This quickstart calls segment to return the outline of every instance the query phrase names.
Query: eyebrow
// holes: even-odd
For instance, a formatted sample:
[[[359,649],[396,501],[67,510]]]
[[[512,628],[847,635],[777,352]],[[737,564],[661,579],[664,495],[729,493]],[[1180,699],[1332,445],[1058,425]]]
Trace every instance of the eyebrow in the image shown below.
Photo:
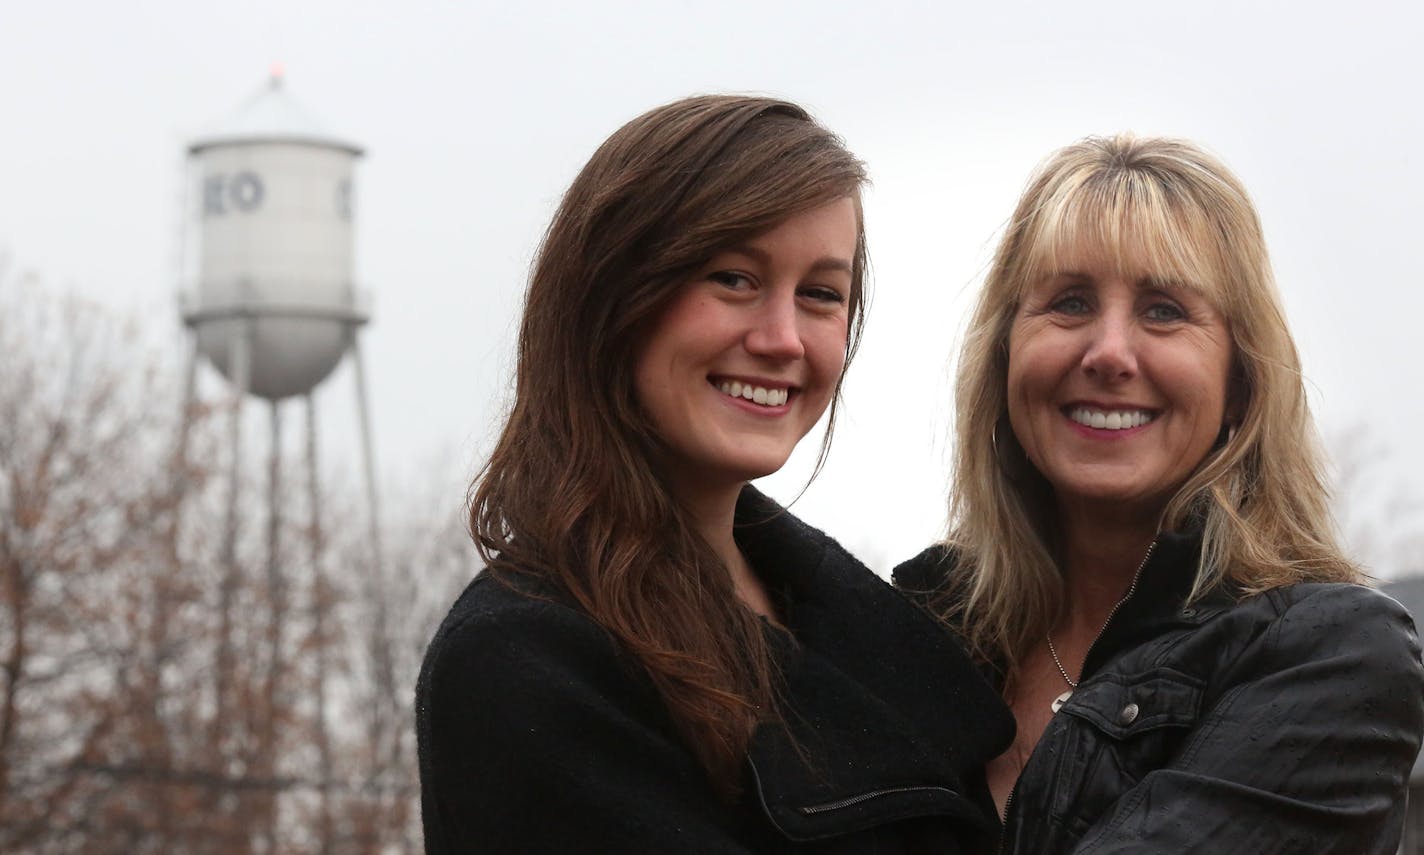
[[[851,261],[831,256],[825,256],[816,260],[811,266],[811,272],[834,271],[838,272],[853,273],[853,266]],[[722,252],[744,255],[753,259],[762,264],[767,265],[771,263],[771,254],[760,247],[749,244],[739,244],[727,248]]]
[[[1160,277],[1149,276],[1136,279],[1135,284],[1139,291],[1153,290],[1176,295],[1186,294],[1201,295],[1205,294],[1205,289],[1186,280],[1174,277]]]

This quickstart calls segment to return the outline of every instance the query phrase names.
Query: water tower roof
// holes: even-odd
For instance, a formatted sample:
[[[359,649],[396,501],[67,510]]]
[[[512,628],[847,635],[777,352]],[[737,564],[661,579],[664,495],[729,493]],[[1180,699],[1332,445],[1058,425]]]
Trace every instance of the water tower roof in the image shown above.
[[[356,144],[332,134],[298,101],[285,91],[282,73],[275,70],[264,87],[250,98],[231,116],[190,143],[190,153],[221,145],[263,142],[297,142],[342,149],[359,156],[363,151]]]

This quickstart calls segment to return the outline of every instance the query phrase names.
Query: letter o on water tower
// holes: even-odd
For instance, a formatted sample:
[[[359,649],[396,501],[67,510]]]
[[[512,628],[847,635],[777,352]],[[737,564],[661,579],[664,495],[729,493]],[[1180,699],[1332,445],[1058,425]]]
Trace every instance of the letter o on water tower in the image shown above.
[[[264,189],[260,177],[255,173],[247,171],[236,174],[229,183],[228,194],[234,208],[243,212],[252,212],[261,205],[264,195]]]

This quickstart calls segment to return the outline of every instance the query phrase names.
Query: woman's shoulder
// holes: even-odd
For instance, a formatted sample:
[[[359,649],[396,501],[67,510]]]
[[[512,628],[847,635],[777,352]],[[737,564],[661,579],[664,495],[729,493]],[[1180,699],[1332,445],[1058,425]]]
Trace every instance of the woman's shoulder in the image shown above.
[[[1410,634],[1414,633],[1414,623],[1411,615],[1399,602],[1377,589],[1367,585],[1344,582],[1300,582],[1271,588],[1263,592],[1244,596],[1223,591],[1207,598],[1214,606],[1205,610],[1231,615],[1260,624],[1264,631],[1282,632],[1303,629],[1303,620],[1346,626],[1389,626]]]
[[[1414,622],[1404,606],[1377,589],[1350,583],[1295,583],[1232,601],[1222,598],[1196,611],[1191,621],[1200,623],[1200,630],[1188,635],[1175,659],[1183,663],[1198,662],[1208,682],[1223,692],[1240,683],[1266,682],[1286,692],[1301,692],[1316,699],[1325,693],[1359,699],[1394,694],[1410,686],[1424,699],[1424,674]],[[1424,709],[1424,700],[1414,706]]]
[[[650,680],[593,620],[537,578],[480,576],[473,580],[456,602],[428,648],[416,691],[416,725],[426,846],[429,852],[465,852],[474,844],[497,852],[678,851],[677,840],[701,851],[743,852],[732,844],[733,816],[717,803],[692,754],[684,748]]]
[[[613,654],[615,648],[605,630],[542,579],[518,573],[495,574],[487,569],[475,577],[456,600],[432,639],[426,654],[426,670],[451,657],[459,659],[459,669],[466,675],[482,667],[503,664],[526,665],[531,659],[547,658],[563,651],[578,652],[581,660],[593,653]]]
[[[455,602],[427,648],[417,687],[417,708],[460,709],[480,708],[480,718],[518,718],[530,703],[549,703],[561,697],[570,702],[583,695],[600,696],[610,692],[641,697],[635,673],[608,633],[583,612],[560,597],[552,587],[531,576],[494,577],[487,570],[475,578]],[[489,705],[490,698],[500,698],[499,705]]]
[[[915,556],[895,567],[892,573],[893,584],[910,595],[926,595],[938,593],[946,588],[959,565],[959,551],[948,543],[937,543],[928,547]]]
[[[1258,598],[1267,608],[1271,622],[1270,630],[1280,641],[1293,640],[1314,644],[1321,643],[1320,635],[1325,634],[1331,643],[1367,648],[1381,654],[1394,649],[1417,666],[1419,657],[1419,646],[1413,617],[1399,602],[1375,588],[1349,583],[1299,583],[1270,590]]]

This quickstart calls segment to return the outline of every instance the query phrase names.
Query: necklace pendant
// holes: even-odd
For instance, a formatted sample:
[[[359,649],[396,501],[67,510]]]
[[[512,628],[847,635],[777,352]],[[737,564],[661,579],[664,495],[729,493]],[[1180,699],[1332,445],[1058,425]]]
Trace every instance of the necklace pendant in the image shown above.
[[[1051,707],[1053,713],[1056,714],[1071,697],[1073,693],[1073,689],[1069,689],[1061,694],[1052,702]]]

